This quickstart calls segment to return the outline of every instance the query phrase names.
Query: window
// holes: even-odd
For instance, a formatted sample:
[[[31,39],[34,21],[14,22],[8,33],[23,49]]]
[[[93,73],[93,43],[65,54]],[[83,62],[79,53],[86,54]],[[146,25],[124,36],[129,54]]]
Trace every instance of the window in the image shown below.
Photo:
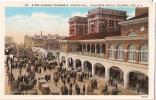
[[[122,45],[118,45],[117,50],[117,59],[119,60],[123,60],[124,58],[124,50]]]
[[[142,33],[145,29],[145,27],[143,25],[141,28],[140,26],[140,30]]]
[[[115,50],[114,45],[110,45],[109,50],[109,58],[114,59],[115,59]]]
[[[128,49],[128,61],[136,61],[136,47],[134,45],[130,45]]]
[[[139,56],[139,61],[142,62],[146,62],[147,64],[148,60],[148,48],[147,44],[145,44],[140,47]]]
[[[134,32],[131,32],[127,35],[130,36],[136,36],[138,35]]]

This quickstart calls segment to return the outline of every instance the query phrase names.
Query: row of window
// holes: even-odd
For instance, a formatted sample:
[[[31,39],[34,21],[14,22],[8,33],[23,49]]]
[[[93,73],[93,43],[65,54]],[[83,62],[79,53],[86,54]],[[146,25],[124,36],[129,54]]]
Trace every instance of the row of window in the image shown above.
[[[130,45],[128,48],[128,61],[135,62],[136,62],[138,56],[139,58],[139,62],[143,62],[147,63],[148,61],[148,46],[145,44],[141,46],[139,50],[138,51],[134,45]],[[116,50],[114,46],[115,45],[110,45],[109,50],[109,58],[114,59],[115,59],[115,57],[119,60],[124,60],[125,53],[124,50],[123,46],[121,45],[118,46]]]

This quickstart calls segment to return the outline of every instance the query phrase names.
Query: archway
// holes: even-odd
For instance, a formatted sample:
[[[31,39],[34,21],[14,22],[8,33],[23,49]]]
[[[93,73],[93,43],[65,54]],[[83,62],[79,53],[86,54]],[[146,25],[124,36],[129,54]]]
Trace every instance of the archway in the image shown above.
[[[83,44],[83,51],[86,52],[86,46],[87,45]]]
[[[144,93],[148,94],[148,76],[141,72],[135,71],[134,72],[130,72],[129,75],[129,88],[137,90],[136,89],[136,85],[139,84],[140,88],[140,91]]]
[[[54,57],[53,53],[52,52],[48,52],[47,54],[47,58],[50,59],[50,58],[53,59]]]
[[[84,64],[84,72],[92,73],[92,65],[89,61],[85,61]]]
[[[75,66],[76,70],[80,72],[81,70],[82,72],[82,64],[80,60],[81,59],[76,59],[75,62]]]
[[[101,48],[101,52],[105,54],[106,52],[106,48],[105,44],[102,44]]]
[[[98,43],[96,46],[97,53],[100,53],[100,45]]]
[[[124,75],[123,71],[119,68],[115,66],[112,66],[110,69],[110,78],[111,78],[120,84],[124,85],[122,84],[124,84],[123,75]]]
[[[93,43],[91,46],[91,53],[95,53],[95,45]]]
[[[105,77],[105,68],[102,64],[98,63],[97,62],[94,66],[95,74],[96,76],[101,77]]]
[[[90,46],[91,45],[87,44],[87,52],[90,52]]]
[[[77,46],[78,46],[77,48],[77,52],[82,52],[82,48],[83,48],[82,44],[78,44]]]
[[[66,59],[65,56],[62,56],[61,59],[61,63],[65,63],[64,64],[66,63]]]

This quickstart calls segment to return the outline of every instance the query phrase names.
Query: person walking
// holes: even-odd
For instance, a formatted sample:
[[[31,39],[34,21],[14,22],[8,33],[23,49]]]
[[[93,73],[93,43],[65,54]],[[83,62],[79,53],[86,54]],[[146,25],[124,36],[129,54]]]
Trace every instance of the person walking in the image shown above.
[[[77,95],[80,95],[80,87],[78,85],[77,90]]]
[[[72,95],[72,87],[69,87],[69,89],[68,92],[69,90],[69,95]]]
[[[85,85],[83,85],[83,95],[85,95]]]
[[[139,95],[140,89],[140,84],[138,82],[136,85],[136,90],[138,95]]]
[[[64,95],[68,95],[68,89],[66,85],[64,88]]]

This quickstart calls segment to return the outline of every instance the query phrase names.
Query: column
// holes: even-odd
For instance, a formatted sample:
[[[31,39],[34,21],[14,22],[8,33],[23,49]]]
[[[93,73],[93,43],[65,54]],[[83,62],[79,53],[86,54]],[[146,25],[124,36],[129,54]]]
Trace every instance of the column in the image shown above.
[[[84,61],[81,61],[82,72],[84,72]]]
[[[129,79],[129,74],[125,72],[124,75],[124,88],[128,89]]]
[[[84,52],[87,52],[87,44],[85,44],[86,46],[86,51]]]
[[[95,74],[94,64],[92,64],[92,77],[96,75]]]
[[[139,51],[137,49],[136,54],[136,63],[139,63]]]
[[[90,46],[90,54],[91,52],[91,44],[89,44]]]
[[[102,52],[102,45],[100,43],[100,55]]]
[[[124,61],[127,62],[128,60],[128,50],[124,50]]]
[[[98,44],[94,44],[95,46],[95,53],[97,53],[97,50],[96,45]]]
[[[76,63],[74,59],[73,61],[73,67],[75,71],[76,69]]]
[[[110,68],[105,67],[105,77],[106,81],[108,81],[110,77]]]

